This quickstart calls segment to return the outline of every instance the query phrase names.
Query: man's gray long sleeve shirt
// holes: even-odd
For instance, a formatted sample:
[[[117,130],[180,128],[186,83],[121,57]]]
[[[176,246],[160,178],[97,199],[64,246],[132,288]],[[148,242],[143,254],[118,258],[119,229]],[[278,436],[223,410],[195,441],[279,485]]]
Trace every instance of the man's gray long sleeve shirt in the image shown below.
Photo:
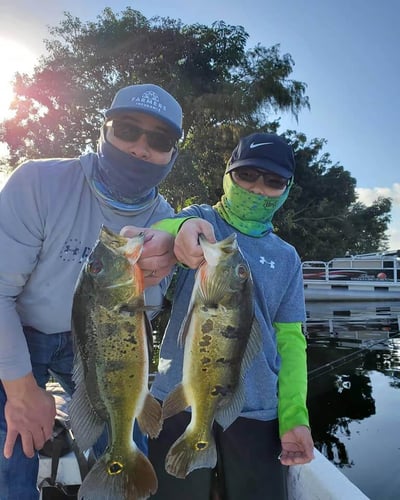
[[[73,292],[81,267],[96,242],[102,223],[118,234],[123,225],[147,227],[159,220],[173,215],[173,210],[161,195],[157,195],[152,206],[140,213],[126,215],[112,210],[97,197],[91,182],[94,163],[98,159],[96,154],[90,153],[77,159],[59,159],[29,161],[15,170],[0,193],[0,379],[11,380],[26,375],[31,369],[30,358],[22,328],[25,324],[47,334],[57,333],[70,330]],[[146,292],[146,300],[149,305],[160,305],[162,287],[151,287]]]

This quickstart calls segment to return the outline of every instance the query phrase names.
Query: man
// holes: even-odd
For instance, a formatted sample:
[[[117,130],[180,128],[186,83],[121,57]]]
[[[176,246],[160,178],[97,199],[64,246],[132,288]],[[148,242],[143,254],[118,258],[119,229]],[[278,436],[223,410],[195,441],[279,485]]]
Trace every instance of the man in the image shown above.
[[[72,303],[75,284],[83,263],[97,239],[102,223],[117,233],[126,225],[148,228],[157,221],[173,215],[173,209],[158,192],[157,185],[168,175],[178,155],[177,143],[182,133],[182,110],[177,101],[167,92],[155,84],[132,85],[119,90],[105,115],[106,119],[101,131],[97,153],[89,153],[74,159],[55,159],[28,161],[15,170],[0,193],[0,394],[0,500],[36,500],[39,496],[36,486],[38,467],[37,452],[51,436],[55,414],[54,398],[44,389],[51,373],[70,394],[74,390],[71,376],[73,357],[70,328]],[[144,272],[147,305],[159,305],[168,282],[168,276],[175,262],[172,236],[154,229],[145,229],[146,241],[139,264]]]

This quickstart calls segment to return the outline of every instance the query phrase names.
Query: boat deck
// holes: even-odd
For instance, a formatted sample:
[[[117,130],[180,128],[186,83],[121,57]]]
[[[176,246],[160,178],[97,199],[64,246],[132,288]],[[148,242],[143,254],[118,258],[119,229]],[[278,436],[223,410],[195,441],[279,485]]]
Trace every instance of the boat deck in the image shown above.
[[[389,300],[400,301],[400,251],[358,255],[333,259],[327,262],[321,261],[305,261],[302,265],[306,301],[385,301]]]

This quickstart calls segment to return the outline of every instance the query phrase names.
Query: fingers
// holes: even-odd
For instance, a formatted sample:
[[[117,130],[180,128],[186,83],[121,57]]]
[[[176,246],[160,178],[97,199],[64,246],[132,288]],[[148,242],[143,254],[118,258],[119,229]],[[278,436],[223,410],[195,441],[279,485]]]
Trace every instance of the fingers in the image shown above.
[[[204,259],[203,251],[199,243],[199,235],[203,234],[209,242],[213,243],[216,241],[213,226],[207,221],[197,218],[192,218],[183,223],[175,239],[174,252],[178,261],[193,269],[197,268]]]
[[[300,425],[289,431],[284,434],[281,439],[282,451],[279,457],[282,464],[287,465],[305,464],[311,461],[314,457],[314,444],[309,427],[304,425]]]
[[[151,249],[147,252],[143,252],[142,255],[138,261],[138,265],[142,270],[145,282],[145,287],[149,286],[153,286],[159,283],[164,278],[170,274],[177,261],[173,251],[173,246],[171,245],[169,249],[163,253],[155,254]],[[160,252],[159,248],[157,251]]]
[[[141,232],[145,232],[145,239],[142,253],[138,261],[139,266],[143,272],[145,288],[157,285],[164,278],[170,274],[176,262],[176,258],[173,250],[174,246],[174,237],[170,234],[166,232],[149,228],[141,228],[133,226],[126,226],[121,229],[120,234],[125,237],[133,237]]]
[[[28,458],[32,458],[34,455],[36,450],[40,450],[44,445],[45,441],[43,431],[44,430],[37,428],[29,432],[24,432],[20,434],[21,436],[22,446],[24,453]]]
[[[283,465],[296,465],[309,463],[313,458],[307,455],[309,454],[301,450],[295,451],[288,451],[282,450],[282,451],[278,458]]]
[[[46,441],[51,437],[56,413],[56,409],[54,397],[43,389],[39,388],[35,383],[30,390],[25,392],[22,397],[15,397],[12,395],[7,399],[5,407],[5,416],[7,424],[7,433],[3,453],[6,458],[10,458],[12,456],[18,436],[20,435],[23,452],[28,458],[32,458],[37,450],[41,449]]]
[[[52,437],[52,431],[50,434],[40,427],[36,427],[29,430],[24,430],[20,432],[14,431],[8,431],[6,437],[3,453],[5,458],[9,458],[13,455],[14,447],[19,434],[21,437],[21,441],[24,454],[29,458],[33,457],[36,450],[42,449],[46,441]]]
[[[131,238],[134,236],[135,236],[144,231],[144,228],[142,228],[134,226],[124,226],[120,231],[120,235],[126,238]]]
[[[159,284],[162,279],[169,275],[170,272],[168,267],[168,271],[167,269],[161,270],[157,269],[149,270],[145,270],[143,271],[144,281],[144,287],[145,289],[151,286],[155,286]]]
[[[6,437],[3,453],[5,458],[9,459],[12,456],[16,439],[17,439],[18,433],[19,432],[8,431]]]
[[[163,233],[165,232],[155,230],[148,228],[144,228],[133,226],[124,226],[120,231],[120,235],[126,238],[131,238],[141,233],[144,233],[144,244],[145,244],[152,240],[155,234],[160,232]]]

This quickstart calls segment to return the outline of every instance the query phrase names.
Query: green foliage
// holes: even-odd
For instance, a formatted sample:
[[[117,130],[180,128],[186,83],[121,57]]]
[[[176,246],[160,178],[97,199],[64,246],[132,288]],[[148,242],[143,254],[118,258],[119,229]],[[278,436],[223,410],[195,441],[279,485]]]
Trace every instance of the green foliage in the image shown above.
[[[0,125],[0,141],[7,142],[10,152],[9,164],[14,167],[26,158],[73,157],[89,150],[95,150],[104,110],[108,108],[117,90],[126,85],[149,82],[161,85],[178,99],[183,108],[185,136],[180,145],[180,155],[171,175],[160,186],[162,193],[178,211],[191,203],[215,203],[222,195],[222,178],[229,155],[240,137],[256,130],[277,132],[280,122],[268,120],[272,113],[289,112],[296,117],[301,110],[309,106],[305,83],[291,79],[294,62],[289,54],[281,54],[279,45],[247,47],[249,35],[242,26],[232,26],[220,20],[209,26],[198,24],[187,25],[178,20],[157,17],[148,19],[138,11],[129,7],[117,15],[108,7],[94,21],[84,22],[67,12],[59,25],[49,29],[49,37],[45,42],[47,53],[40,60],[33,75],[17,74],[14,86],[16,97],[12,105],[15,115]],[[321,153],[326,141],[319,139],[308,140],[303,134],[291,131],[286,134],[295,151],[297,164],[296,181],[288,200],[274,220],[278,234],[295,245],[303,259],[327,259],[339,254],[375,251],[384,248],[387,241],[385,234],[390,218],[391,201],[383,198],[367,208],[356,200],[356,182],[342,166],[332,163],[328,153]]]
[[[381,198],[369,207],[357,201],[356,188],[356,180],[341,166],[332,162],[328,153],[321,153],[326,141],[315,139],[308,143],[304,135],[289,131],[286,138],[291,142],[295,151],[296,167],[295,182],[290,195],[282,210],[277,213],[274,222],[278,235],[295,246],[303,260],[328,260],[341,255],[373,252],[386,249],[388,240],[385,234],[390,220],[391,201],[387,198]]]
[[[184,109],[184,127],[187,137],[196,137],[191,142],[191,151],[196,159],[198,150],[220,126],[229,125],[232,129],[230,142],[225,146],[228,151],[244,128],[254,128],[258,123],[258,115],[271,109],[291,110],[294,114],[308,104],[304,83],[289,80],[293,63],[289,55],[280,56],[278,45],[269,49],[259,46],[246,52],[248,36],[243,27],[228,25],[222,21],[216,22],[210,27],[199,24],[188,25],[168,18],[146,18],[138,11],[128,8],[119,15],[107,7],[95,21],[85,23],[67,12],[58,26],[49,29],[51,37],[46,42],[47,55],[42,57],[32,77],[18,75],[15,84],[16,99],[13,104],[16,117],[5,122],[0,139],[9,144],[12,165],[30,157],[71,156],[95,148],[103,112],[109,105],[116,91],[123,86],[136,83],[152,82],[161,85],[178,99]],[[208,169],[209,154],[198,160],[200,170]],[[204,172],[199,172],[200,179]]]

